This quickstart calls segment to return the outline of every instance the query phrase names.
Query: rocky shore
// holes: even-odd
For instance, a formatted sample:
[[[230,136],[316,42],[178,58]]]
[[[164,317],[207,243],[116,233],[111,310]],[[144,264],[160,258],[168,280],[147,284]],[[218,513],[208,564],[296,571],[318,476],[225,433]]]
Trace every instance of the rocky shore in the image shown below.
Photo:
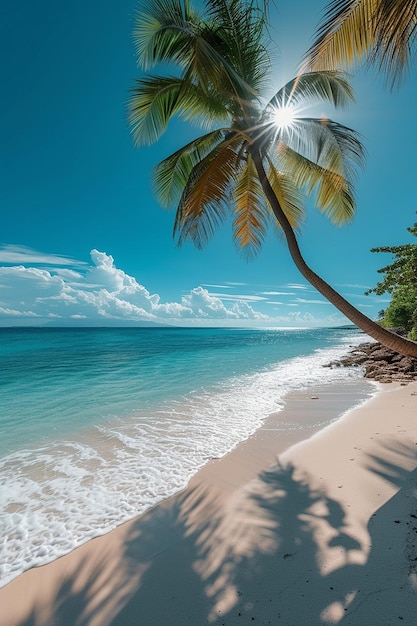
[[[328,363],[325,367],[348,367],[355,366],[363,368],[365,378],[372,379],[382,383],[399,382],[406,384],[417,379],[417,360],[409,357],[404,356],[387,348],[376,342],[361,344],[350,352],[347,356],[339,360]]]

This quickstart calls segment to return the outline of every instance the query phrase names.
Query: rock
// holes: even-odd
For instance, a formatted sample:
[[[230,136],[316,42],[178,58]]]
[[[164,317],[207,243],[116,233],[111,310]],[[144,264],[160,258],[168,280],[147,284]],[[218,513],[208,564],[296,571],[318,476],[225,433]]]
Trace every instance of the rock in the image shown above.
[[[417,379],[417,360],[397,353],[383,346],[377,342],[363,343],[351,350],[348,355],[339,360],[328,363],[324,367],[361,367],[364,373],[364,377],[384,383],[394,382],[400,382],[404,384]]]

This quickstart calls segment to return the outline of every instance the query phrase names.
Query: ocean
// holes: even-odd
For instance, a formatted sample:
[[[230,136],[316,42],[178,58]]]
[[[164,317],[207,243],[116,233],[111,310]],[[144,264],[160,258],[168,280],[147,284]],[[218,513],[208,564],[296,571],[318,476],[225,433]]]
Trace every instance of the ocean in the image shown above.
[[[0,328],[0,587],[31,567],[49,562],[96,536],[111,530],[186,486],[189,478],[210,459],[224,455],[254,432],[268,415],[281,410],[286,392],[321,384],[361,378],[358,368],[327,368],[321,367],[368,338],[355,328],[265,330],[164,328]],[[283,429],[301,428],[300,424],[284,424]]]

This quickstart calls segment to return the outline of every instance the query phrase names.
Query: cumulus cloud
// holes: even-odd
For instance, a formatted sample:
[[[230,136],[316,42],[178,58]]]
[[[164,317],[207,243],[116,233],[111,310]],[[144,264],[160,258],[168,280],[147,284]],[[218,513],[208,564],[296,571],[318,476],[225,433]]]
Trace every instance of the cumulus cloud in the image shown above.
[[[7,246],[0,251],[0,259],[9,266],[0,266],[0,321],[3,325],[24,318],[30,322],[37,318],[41,324],[42,320],[57,320],[63,324],[68,320],[86,320],[92,323],[110,321],[116,324],[126,322],[160,322],[174,323],[187,320],[195,321],[202,320],[266,320],[270,318],[255,311],[247,301],[236,300],[229,309],[218,295],[210,294],[208,290],[200,286],[193,289],[178,302],[162,302],[159,294],[152,294],[133,277],[117,267],[112,256],[95,249],[91,251],[91,264],[89,265],[56,255],[47,255],[21,247]],[[9,265],[17,258],[23,263],[17,265]],[[35,264],[49,267],[31,267]]]
[[[268,319],[268,317],[260,313],[255,312],[253,308],[244,300],[235,301],[232,308],[228,309],[217,295],[210,294],[207,289],[200,286],[191,291],[190,294],[182,298],[182,304],[195,315],[202,318],[223,319]]]

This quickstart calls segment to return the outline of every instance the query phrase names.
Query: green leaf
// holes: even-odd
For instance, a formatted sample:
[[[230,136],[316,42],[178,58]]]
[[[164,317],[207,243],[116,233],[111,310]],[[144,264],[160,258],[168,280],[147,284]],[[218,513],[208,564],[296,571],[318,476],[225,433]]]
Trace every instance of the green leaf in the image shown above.
[[[167,207],[178,203],[186,186],[193,169],[224,137],[224,131],[218,130],[201,137],[197,138],[159,163],[154,170],[154,178],[156,191],[162,206]]]
[[[150,76],[136,81],[136,87],[131,90],[133,94],[129,102],[129,119],[136,145],[146,143],[150,144],[158,140],[165,130],[170,119],[180,108],[179,98],[182,88],[182,80],[171,77]]]

